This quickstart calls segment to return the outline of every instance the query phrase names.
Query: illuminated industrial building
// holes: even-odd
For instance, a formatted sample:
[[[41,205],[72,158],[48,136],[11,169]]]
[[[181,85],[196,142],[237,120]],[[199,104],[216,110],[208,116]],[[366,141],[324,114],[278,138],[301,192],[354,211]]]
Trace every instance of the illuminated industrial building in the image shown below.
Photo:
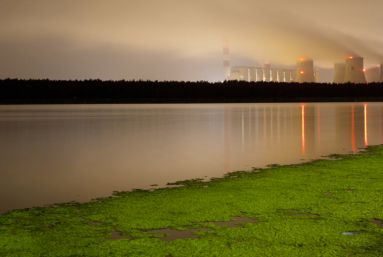
[[[263,67],[235,66],[230,68],[229,44],[228,40],[224,41],[224,46],[223,53],[224,59],[223,63],[224,69],[224,80],[234,80],[252,82],[279,82],[320,83],[319,71],[317,68],[314,73],[313,60],[301,58],[297,62],[297,69],[293,70],[278,68],[271,68],[270,64],[264,64]],[[334,63],[334,79],[333,83],[355,83],[378,82],[383,82],[383,63],[374,68],[371,68],[366,71],[363,66],[363,57],[357,57],[349,56],[344,63]]]
[[[291,70],[276,68],[270,68],[270,64],[267,64],[262,67],[256,67],[240,66],[236,66],[232,67],[231,72],[230,80],[234,80],[252,82],[258,81],[258,82],[262,81],[269,82],[290,82],[294,81],[292,74],[294,74],[297,72],[295,70]]]

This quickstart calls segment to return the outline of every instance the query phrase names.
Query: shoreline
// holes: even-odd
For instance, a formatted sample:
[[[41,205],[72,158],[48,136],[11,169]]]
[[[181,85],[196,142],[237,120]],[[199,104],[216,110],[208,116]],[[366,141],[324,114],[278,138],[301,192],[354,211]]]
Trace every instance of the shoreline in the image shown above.
[[[186,256],[184,251],[189,251],[189,256],[231,256],[235,253],[244,256],[254,256],[254,253],[266,256],[296,256],[336,254],[335,256],[345,256],[349,254],[372,254],[368,256],[378,256],[382,254],[382,198],[379,193],[383,187],[383,171],[379,170],[383,157],[383,145],[370,146],[356,154],[333,154],[328,156],[336,161],[319,159],[299,164],[283,165],[271,165],[267,168],[227,173],[223,178],[213,178],[207,182],[196,179],[174,182],[167,185],[182,185],[174,188],[158,188],[151,192],[149,190],[115,191],[111,197],[93,199],[92,202],[82,203],[70,202],[32,209],[14,210],[0,215],[0,254],[8,249],[16,255],[27,251],[38,256],[45,253],[61,252],[61,256],[87,256],[92,252],[102,253],[107,250],[109,256],[120,256],[129,253],[136,257],[139,253],[149,256]],[[162,234],[173,232],[184,233],[194,231],[194,239],[167,237]],[[66,239],[66,244],[61,244],[62,236]],[[8,243],[1,248],[3,240]],[[174,240],[165,241],[166,237]],[[23,245],[19,245],[20,239]]]
[[[308,97],[298,97],[294,98],[223,98],[219,99],[209,98],[156,98],[134,99],[39,99],[27,100],[23,99],[5,100],[0,100],[0,105],[38,105],[61,104],[182,104],[205,103],[256,103],[290,103],[313,102],[383,102],[383,97]]]

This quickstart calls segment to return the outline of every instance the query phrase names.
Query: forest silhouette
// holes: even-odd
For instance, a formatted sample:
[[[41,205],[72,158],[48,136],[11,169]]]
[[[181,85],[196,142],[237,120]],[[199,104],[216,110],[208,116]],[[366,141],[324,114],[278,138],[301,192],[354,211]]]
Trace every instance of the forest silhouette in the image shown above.
[[[356,84],[352,83],[337,84],[329,83],[293,83],[229,81],[211,83],[206,81],[191,82],[187,81],[152,81],[136,80],[103,81],[99,79],[81,80],[64,80],[32,79],[9,79],[0,80],[0,104],[47,103],[170,103],[229,102],[295,102],[306,101],[310,102],[325,101],[383,101],[383,83]]]

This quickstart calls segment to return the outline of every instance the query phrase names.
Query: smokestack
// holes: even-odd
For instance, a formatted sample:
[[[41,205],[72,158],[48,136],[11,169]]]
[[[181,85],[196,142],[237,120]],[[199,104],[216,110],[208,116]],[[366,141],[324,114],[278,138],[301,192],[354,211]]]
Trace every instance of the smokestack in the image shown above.
[[[345,64],[343,63],[335,63],[334,66],[334,79],[333,83],[344,83],[345,75]]]
[[[313,69],[313,62],[312,60],[308,60],[301,58],[297,63],[297,69],[295,81],[300,83],[305,82],[315,82],[315,79]]]
[[[344,81],[345,83],[349,82],[354,83],[366,83],[366,80],[363,65],[363,58],[361,57],[355,57],[349,56],[345,61],[345,76]]]
[[[366,68],[365,77],[366,75],[366,80],[368,83],[375,82],[379,82],[380,80],[380,67],[375,67],[367,69]]]
[[[230,80],[230,52],[229,47],[230,45],[229,40],[228,38],[224,38],[223,41],[223,79],[226,80]]]

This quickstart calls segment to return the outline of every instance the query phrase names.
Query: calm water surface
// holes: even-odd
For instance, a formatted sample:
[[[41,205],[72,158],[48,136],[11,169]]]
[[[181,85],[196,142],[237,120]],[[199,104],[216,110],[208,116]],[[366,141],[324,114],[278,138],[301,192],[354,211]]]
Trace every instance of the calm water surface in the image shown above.
[[[298,163],[334,153],[354,153],[368,145],[382,144],[382,117],[383,103],[279,103],[265,104],[180,104],[158,105],[62,105],[0,106],[0,214],[12,209],[30,207],[62,202],[74,201],[85,202],[93,198],[110,196],[113,191],[130,190],[134,188],[150,189],[152,183],[163,187],[169,182],[194,178],[222,177],[225,173],[237,170],[249,170],[253,167],[263,167],[268,164],[287,164]]]

